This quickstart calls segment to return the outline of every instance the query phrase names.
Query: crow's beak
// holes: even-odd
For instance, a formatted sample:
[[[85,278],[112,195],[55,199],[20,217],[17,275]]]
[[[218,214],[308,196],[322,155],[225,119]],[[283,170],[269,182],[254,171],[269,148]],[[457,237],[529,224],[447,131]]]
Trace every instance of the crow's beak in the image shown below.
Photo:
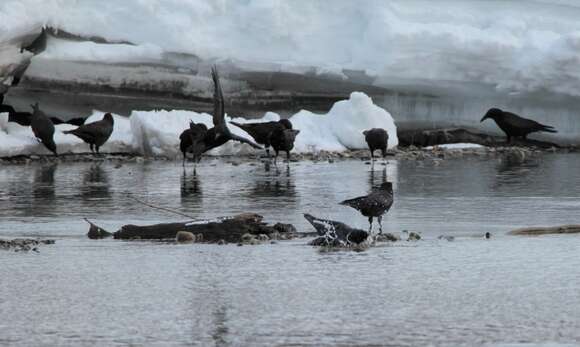
[[[486,115],[479,121],[482,122],[487,119],[490,118]]]

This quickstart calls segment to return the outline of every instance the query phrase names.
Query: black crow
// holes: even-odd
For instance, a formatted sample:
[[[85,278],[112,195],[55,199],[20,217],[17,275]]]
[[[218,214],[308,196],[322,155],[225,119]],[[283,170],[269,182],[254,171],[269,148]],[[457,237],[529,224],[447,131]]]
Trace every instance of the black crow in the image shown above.
[[[50,119],[39,109],[38,103],[34,103],[36,104],[31,105],[33,111],[30,125],[35,136],[44,146],[57,156],[56,145],[53,138],[54,136],[55,129],[54,125]]]
[[[535,132],[545,132],[556,133],[557,131],[551,126],[544,125],[533,120],[524,118],[510,112],[503,111],[497,108],[490,108],[480,122],[483,122],[485,119],[492,118],[500,128],[507,136],[507,142],[511,142],[511,137],[522,137],[525,141],[528,134]]]
[[[244,124],[232,121],[229,122],[245,131],[252,136],[257,143],[264,145],[268,158],[270,158],[269,148],[271,144],[271,136],[272,132],[287,129],[292,129],[293,127],[291,122],[287,119],[282,119],[278,121],[263,122],[253,123],[244,123]]]
[[[389,137],[387,131],[381,128],[373,128],[368,130],[363,131],[363,135],[365,136],[365,140],[369,148],[371,155],[372,160],[374,160],[374,150],[381,150],[382,157],[384,158],[386,155],[387,146]]]
[[[269,140],[275,152],[275,158],[274,160],[275,164],[280,151],[285,151],[287,155],[288,162],[290,162],[290,151],[293,149],[296,136],[298,135],[300,131],[296,129],[286,129],[278,128],[270,133],[270,138]]]
[[[231,140],[248,144],[253,147],[258,149],[262,149],[259,145],[248,139],[231,133],[227,126],[225,121],[224,98],[219,78],[219,74],[216,66],[213,66],[211,72],[214,88],[213,100],[214,102],[214,109],[212,117],[213,127],[204,132],[202,128],[197,124],[193,123],[197,130],[192,130],[192,123],[189,128],[180,135],[180,148],[183,152],[184,147],[188,151],[189,146],[186,146],[189,140],[184,138],[188,136],[186,131],[190,129],[191,145],[197,144],[197,146],[190,151],[194,153],[194,157],[198,161],[202,154],[212,149],[220,146]],[[199,140],[197,136],[203,133],[203,139]],[[192,136],[195,136],[195,142]]]
[[[202,151],[205,147],[203,141],[208,130],[204,123],[199,123],[197,124],[190,120],[190,127],[182,132],[180,136],[180,149],[183,154],[183,166],[185,166],[186,155],[189,151],[189,153],[193,153],[193,157],[194,163],[198,163],[201,158]]]
[[[83,140],[84,142],[89,144],[91,152],[99,153],[99,149],[110,137],[113,131],[114,125],[114,121],[113,117],[110,113],[106,113],[101,120],[86,124],[84,124],[73,130],[65,131],[62,133],[68,134],[72,134]]]

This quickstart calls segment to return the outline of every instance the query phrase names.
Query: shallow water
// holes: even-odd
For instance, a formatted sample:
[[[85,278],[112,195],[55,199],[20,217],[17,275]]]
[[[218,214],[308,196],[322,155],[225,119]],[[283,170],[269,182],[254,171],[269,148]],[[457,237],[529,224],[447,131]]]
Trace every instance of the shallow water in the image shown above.
[[[505,232],[523,226],[578,223],[580,155],[553,155],[518,160],[475,158],[434,162],[390,161],[386,167],[379,164],[372,169],[359,160],[331,163],[296,163],[266,172],[261,164],[232,164],[218,160],[203,160],[194,178],[189,167],[185,174],[180,163],[159,161],[121,165],[84,163],[50,165],[6,166],[0,168],[0,237],[40,236],[57,238],[56,245],[41,247],[39,254],[0,253],[0,345],[394,345],[532,345],[542,343],[553,345],[580,342],[579,240],[578,236],[510,237]],[[83,216],[114,232],[121,224],[162,222],[183,219],[136,203],[129,195],[197,217],[210,217],[250,211],[263,214],[267,221],[295,223],[299,231],[312,231],[302,216],[303,212],[344,221],[362,228],[369,227],[365,218],[337,202],[363,194],[386,178],[395,182],[395,203],[383,224],[386,231],[399,232],[404,229],[422,232],[424,239],[415,243],[401,242],[360,252],[321,252],[299,240],[259,246],[175,245],[152,242],[90,241],[84,236],[88,229]],[[458,236],[453,243],[436,239],[442,234]],[[488,230],[494,235],[489,242],[479,237]]]

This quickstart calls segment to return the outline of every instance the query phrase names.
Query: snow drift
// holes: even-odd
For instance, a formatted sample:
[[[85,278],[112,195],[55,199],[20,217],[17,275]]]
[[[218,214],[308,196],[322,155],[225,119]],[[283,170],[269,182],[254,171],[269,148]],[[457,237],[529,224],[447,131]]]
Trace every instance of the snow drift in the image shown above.
[[[295,145],[294,152],[341,151],[366,148],[362,130],[377,127],[386,129],[389,135],[389,148],[398,146],[398,141],[395,123],[390,113],[379,107],[364,93],[354,92],[349,99],[337,102],[327,114],[316,114],[303,110],[290,117],[295,128],[300,130]],[[101,148],[101,152],[135,152],[149,156],[163,156],[175,158],[179,156],[179,134],[189,126],[189,120],[199,123],[203,123],[209,128],[213,126],[211,114],[188,111],[162,111],[133,111],[129,118],[114,115],[114,130],[108,142]],[[0,114],[0,156],[4,157],[25,154],[48,154],[47,149],[36,141],[30,128],[8,122],[8,113]],[[76,128],[68,124],[56,125],[55,141],[59,153],[72,153],[88,152],[88,146],[75,136],[62,134],[62,131]],[[256,150],[247,145],[231,141],[209,152],[208,155],[225,155],[249,153]],[[231,118],[226,115],[226,121],[234,120],[240,123],[262,121],[275,121],[281,119],[277,113],[267,112],[260,120],[247,120],[243,118]],[[230,124],[229,129],[237,135],[249,137],[246,132]],[[86,122],[91,122],[102,119],[104,112],[95,112]]]
[[[144,48],[125,48],[126,57],[158,56],[159,50],[191,53],[206,58],[228,58],[257,62],[316,66],[320,73],[342,74],[342,69],[361,69],[380,77],[427,80],[488,83],[508,92],[548,91],[580,96],[580,71],[576,68],[580,62],[580,4],[576,1],[557,0],[492,2],[488,1],[386,1],[372,0],[362,2],[346,0],[326,1],[264,1],[260,0],[232,1],[130,0],[106,4],[93,0],[69,2],[58,0],[5,0],[0,3],[0,33],[23,31],[39,25],[49,25],[82,35],[97,35],[113,40],[128,40]],[[70,45],[59,43],[57,47],[50,48],[47,55],[86,60],[90,50],[71,49]],[[109,59],[95,50],[93,60]],[[80,58],[66,52],[78,52]]]

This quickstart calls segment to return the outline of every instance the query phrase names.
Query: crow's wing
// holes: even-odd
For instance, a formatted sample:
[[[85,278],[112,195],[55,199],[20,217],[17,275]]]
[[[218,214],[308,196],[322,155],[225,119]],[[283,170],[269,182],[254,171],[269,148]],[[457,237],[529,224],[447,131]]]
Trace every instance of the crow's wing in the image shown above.
[[[214,101],[213,122],[214,126],[217,131],[217,133],[228,134],[229,130],[226,125],[225,118],[224,99],[219,77],[217,66],[213,65],[211,72],[214,86],[213,103]]]
[[[257,149],[261,149],[263,148],[254,142],[246,138],[230,133],[229,135],[232,140],[248,144],[253,147]]]
[[[537,130],[546,128],[549,129],[553,129],[553,127],[545,125],[530,119],[524,118],[513,113],[509,112],[504,112],[504,120],[508,122],[512,126],[518,128],[524,129]]]
[[[216,137],[219,137],[219,135],[226,136],[233,140],[248,144],[257,149],[263,149],[259,145],[254,142],[250,140],[231,133],[228,128],[225,121],[224,100],[223,94],[219,78],[219,74],[216,66],[213,66],[211,72],[214,85],[214,106],[213,121],[214,127],[216,131]]]

